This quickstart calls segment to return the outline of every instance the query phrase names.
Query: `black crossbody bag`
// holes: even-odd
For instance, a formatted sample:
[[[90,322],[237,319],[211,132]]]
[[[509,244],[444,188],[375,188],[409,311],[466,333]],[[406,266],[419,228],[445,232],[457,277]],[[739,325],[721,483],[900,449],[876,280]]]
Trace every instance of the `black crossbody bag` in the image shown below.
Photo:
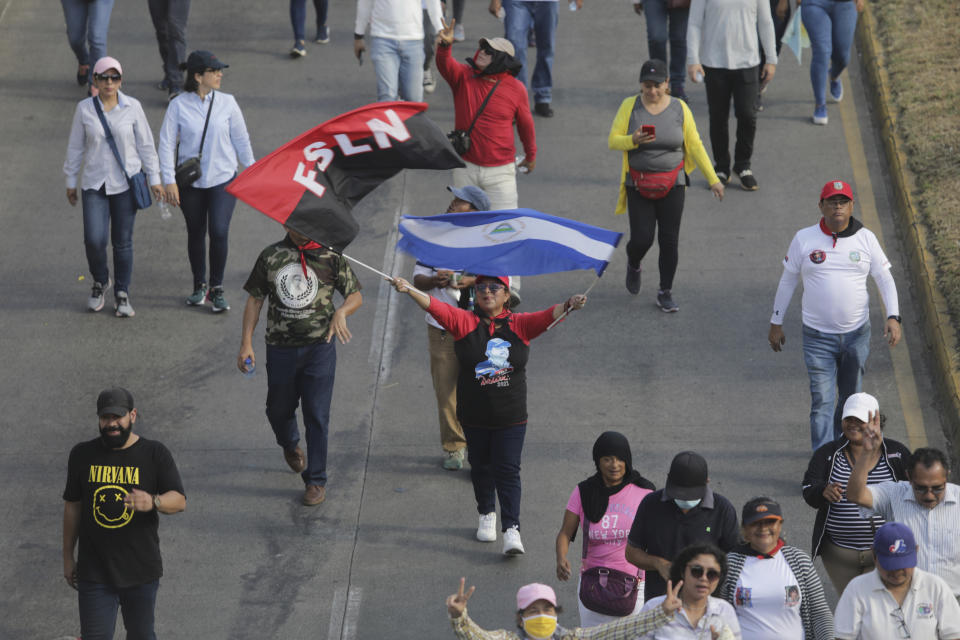
[[[120,155],[110,128],[107,122],[97,97],[92,97],[93,103],[104,130],[106,140],[123,173],[127,180],[129,186],[132,191],[137,209],[145,209],[151,206],[152,200],[150,191],[145,174],[142,169],[138,173],[133,176],[129,176],[126,172],[124,164]]]
[[[189,158],[176,166],[175,173],[175,180],[180,190],[194,183],[202,176],[201,161],[203,147],[215,96],[215,92],[211,92],[211,103],[209,104],[201,139],[198,156]]]
[[[449,140],[454,149],[459,155],[463,156],[470,150],[471,144],[470,135],[479,117],[502,79],[501,77],[495,83],[482,102],[469,127],[465,130],[456,129],[447,134]]]

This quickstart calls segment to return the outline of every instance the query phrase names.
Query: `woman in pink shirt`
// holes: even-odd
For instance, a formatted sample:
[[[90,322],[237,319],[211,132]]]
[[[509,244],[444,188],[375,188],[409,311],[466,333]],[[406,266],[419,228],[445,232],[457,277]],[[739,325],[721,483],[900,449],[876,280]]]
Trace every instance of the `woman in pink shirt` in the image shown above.
[[[632,467],[632,455],[627,438],[619,432],[607,431],[600,435],[594,444],[592,454],[598,472],[576,486],[572,492],[567,504],[561,528],[556,540],[557,577],[564,582],[571,577],[571,567],[566,555],[582,523],[588,534],[584,537],[578,601],[581,627],[595,626],[641,610],[643,603],[643,587],[644,573],[625,560],[624,549],[640,501],[656,487]],[[608,599],[596,594],[598,580],[606,588],[621,590],[623,596],[611,607]],[[611,613],[618,607],[621,611],[619,615]]]

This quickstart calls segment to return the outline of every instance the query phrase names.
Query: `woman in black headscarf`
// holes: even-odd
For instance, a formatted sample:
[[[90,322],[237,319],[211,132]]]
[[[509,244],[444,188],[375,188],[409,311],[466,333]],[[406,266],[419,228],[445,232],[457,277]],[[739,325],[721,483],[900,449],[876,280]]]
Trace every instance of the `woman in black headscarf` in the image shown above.
[[[643,604],[643,586],[644,574],[624,558],[625,545],[637,509],[642,499],[656,487],[632,467],[632,455],[627,438],[619,432],[607,431],[600,435],[594,444],[592,454],[597,472],[582,482],[573,490],[567,504],[561,528],[556,539],[557,577],[564,582],[571,577],[571,568],[567,558],[568,549],[582,523],[587,532],[584,537],[578,601],[581,627],[591,627],[639,611]]]

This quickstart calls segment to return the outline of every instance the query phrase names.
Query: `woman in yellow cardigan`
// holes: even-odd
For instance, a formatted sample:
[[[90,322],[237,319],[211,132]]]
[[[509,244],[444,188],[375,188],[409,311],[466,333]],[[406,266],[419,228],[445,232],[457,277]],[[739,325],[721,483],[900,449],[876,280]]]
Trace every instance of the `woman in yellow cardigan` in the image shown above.
[[[715,173],[699,136],[691,111],[685,103],[669,96],[667,64],[659,60],[649,60],[643,64],[640,75],[641,93],[623,101],[614,120],[608,140],[609,148],[623,152],[620,192],[615,214],[629,213],[630,239],[626,247],[628,259],[626,286],[630,293],[638,294],[641,281],[641,260],[652,245],[656,231],[660,251],[659,262],[660,280],[656,304],[665,312],[677,312],[679,307],[673,299],[671,291],[678,261],[678,239],[688,173],[698,167],[705,175],[716,198],[723,199],[724,186]]]

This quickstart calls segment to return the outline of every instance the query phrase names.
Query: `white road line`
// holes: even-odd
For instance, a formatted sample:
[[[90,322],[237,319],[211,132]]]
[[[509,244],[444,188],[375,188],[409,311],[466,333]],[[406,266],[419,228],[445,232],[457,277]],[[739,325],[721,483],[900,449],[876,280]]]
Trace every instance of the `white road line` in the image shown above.
[[[340,640],[343,626],[346,601],[346,589],[336,589],[334,595],[331,607],[331,613],[327,636],[328,640]]]
[[[396,310],[396,292],[387,281],[380,279],[368,362],[379,366],[378,380],[387,380],[391,368],[395,331],[398,316]],[[403,258],[396,248],[399,219],[403,212],[405,199],[406,180],[404,175],[400,203],[395,210],[387,240],[381,270],[391,275],[396,275]]]
[[[343,628],[340,640],[352,640],[356,637],[357,625],[359,619],[360,607],[362,599],[362,587],[351,587],[347,599],[345,616],[343,624]]]

